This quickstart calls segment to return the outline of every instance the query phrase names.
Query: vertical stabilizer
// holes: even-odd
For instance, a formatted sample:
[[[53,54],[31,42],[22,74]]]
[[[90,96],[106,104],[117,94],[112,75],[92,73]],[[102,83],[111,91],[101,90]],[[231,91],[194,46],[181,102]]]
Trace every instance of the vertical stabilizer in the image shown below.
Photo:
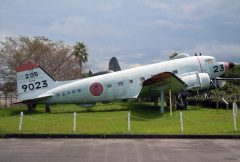
[[[17,84],[18,98],[21,100],[26,100],[31,99],[38,96],[48,90],[54,87],[54,84],[55,80],[37,64],[36,64],[32,62],[29,62],[27,63],[17,67],[16,69],[17,75]]]
[[[121,70],[120,66],[116,57],[112,57],[109,62],[109,70],[111,70],[115,72],[117,71],[121,71]]]

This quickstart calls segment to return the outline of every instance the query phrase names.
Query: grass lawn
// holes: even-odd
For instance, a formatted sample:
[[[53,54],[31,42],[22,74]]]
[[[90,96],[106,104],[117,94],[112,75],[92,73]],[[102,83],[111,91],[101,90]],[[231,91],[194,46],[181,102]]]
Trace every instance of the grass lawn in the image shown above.
[[[240,134],[240,116],[238,113],[237,121],[238,131],[234,132],[233,119],[233,115],[231,110],[225,110],[221,109],[217,110],[208,108],[203,108],[195,106],[189,106],[187,110],[182,111],[183,115],[184,132],[180,132],[179,115],[180,111],[174,110],[172,118],[170,115],[167,108],[164,114],[160,113],[159,109],[155,109],[150,105],[136,103],[130,102],[131,103],[121,102],[113,102],[115,103],[104,104],[100,104],[90,109],[81,108],[75,105],[56,105],[52,107],[51,114],[46,113],[43,105],[37,106],[37,111],[33,113],[27,112],[27,108],[24,106],[20,106],[4,109],[0,109],[0,134],[9,133],[28,133],[43,134],[47,133],[52,134],[99,134],[103,135],[112,134]],[[19,115],[22,110],[24,114],[22,126],[22,132],[18,131],[19,123]],[[76,132],[73,132],[73,112],[77,112],[77,123]],[[128,132],[127,121],[127,116],[128,112],[131,112],[131,132]]]

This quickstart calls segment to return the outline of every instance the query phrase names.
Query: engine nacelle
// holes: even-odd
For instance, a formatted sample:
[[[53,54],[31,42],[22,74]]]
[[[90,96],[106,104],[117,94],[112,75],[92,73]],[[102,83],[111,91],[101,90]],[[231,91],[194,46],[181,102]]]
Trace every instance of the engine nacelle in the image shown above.
[[[193,91],[196,91],[209,88],[210,84],[210,78],[208,74],[206,73],[197,73],[193,74],[187,75],[183,77],[180,78],[187,84],[187,87],[188,85],[187,90]]]

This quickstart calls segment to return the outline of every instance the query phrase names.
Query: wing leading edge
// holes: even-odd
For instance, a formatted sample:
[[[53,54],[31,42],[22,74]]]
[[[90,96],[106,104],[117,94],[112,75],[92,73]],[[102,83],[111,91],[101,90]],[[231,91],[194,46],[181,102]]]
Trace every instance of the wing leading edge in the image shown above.
[[[143,87],[139,95],[139,97],[149,97],[160,96],[162,90],[166,92],[168,92],[169,89],[171,89],[172,93],[178,92],[185,89],[187,86],[181,79],[172,73],[170,72],[162,72],[164,73],[160,73],[146,80],[142,83],[143,85]]]

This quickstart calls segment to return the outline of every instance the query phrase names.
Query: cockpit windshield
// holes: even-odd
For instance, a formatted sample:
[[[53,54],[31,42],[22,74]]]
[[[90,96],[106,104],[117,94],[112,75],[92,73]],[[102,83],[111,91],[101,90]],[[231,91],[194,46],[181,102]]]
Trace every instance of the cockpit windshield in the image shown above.
[[[206,63],[211,64],[215,62],[215,59],[208,59],[207,58]]]

